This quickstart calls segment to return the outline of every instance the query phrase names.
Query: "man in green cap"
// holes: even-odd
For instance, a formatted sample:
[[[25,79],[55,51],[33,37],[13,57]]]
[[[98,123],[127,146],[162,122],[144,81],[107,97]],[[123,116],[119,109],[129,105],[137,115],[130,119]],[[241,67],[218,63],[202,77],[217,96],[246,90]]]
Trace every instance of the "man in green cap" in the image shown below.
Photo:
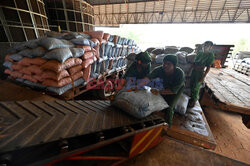
[[[214,61],[214,55],[211,51],[212,45],[213,47],[213,42],[209,41],[206,41],[202,46],[202,51],[199,51],[196,56],[195,59],[194,63],[189,72],[190,73],[191,73],[190,83],[191,93],[191,98],[190,98],[188,106],[190,107],[194,107],[195,104],[198,99],[199,95],[200,87],[204,80],[206,76],[210,69],[210,68]],[[205,69],[206,67],[206,71]],[[191,72],[192,70],[192,74]]]
[[[165,119],[167,123],[171,126],[174,113],[174,108],[176,104],[184,89],[184,84],[185,78],[184,73],[182,69],[176,66],[178,62],[178,59],[176,55],[171,55],[169,54],[164,57],[163,61],[163,65],[156,68],[146,77],[151,80],[151,83],[153,78],[154,79],[158,78],[162,81],[163,85],[163,89],[156,89],[152,88],[151,91],[152,93],[156,94],[160,93],[167,102],[169,106],[169,108],[165,110]]]
[[[132,77],[138,79],[142,79],[148,75],[150,71],[151,67],[151,62],[152,60],[150,54],[146,51],[144,52],[140,52],[142,53],[137,54],[135,59],[136,61],[131,64],[131,65],[127,70],[124,76],[125,79],[129,77]]]

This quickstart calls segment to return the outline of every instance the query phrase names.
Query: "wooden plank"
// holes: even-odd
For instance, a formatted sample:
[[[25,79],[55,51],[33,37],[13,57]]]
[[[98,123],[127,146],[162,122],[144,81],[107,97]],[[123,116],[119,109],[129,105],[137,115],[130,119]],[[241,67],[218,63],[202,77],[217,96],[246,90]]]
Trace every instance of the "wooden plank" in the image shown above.
[[[250,79],[249,78],[232,70],[226,69],[216,69],[212,68],[207,77],[205,80],[205,82],[208,88],[212,93],[212,96],[217,100],[215,101],[217,105],[220,109],[230,111],[237,112],[245,114],[250,114],[250,95],[249,97],[250,89],[249,83]]]
[[[196,111],[194,112],[201,113],[202,117],[202,123],[205,123],[205,127],[204,131],[208,132],[207,133],[207,135],[203,135],[195,130],[195,128],[186,128],[184,124],[187,123],[191,122],[192,123],[193,121],[187,118],[184,117],[186,116],[180,116],[179,114],[175,114],[174,117],[173,125],[169,128],[167,133],[170,137],[195,145],[205,148],[210,149],[215,149],[216,145],[216,144],[215,140],[204,115],[203,111],[201,109],[200,111]],[[199,104],[197,102],[196,104],[199,108]],[[196,124],[198,121],[197,119],[197,121]]]
[[[237,80],[230,76],[227,76],[221,72],[217,74],[212,71],[210,74],[215,81],[223,87],[228,92],[224,95],[232,94],[235,97],[240,101],[242,102],[244,106],[249,106],[250,108],[250,102],[249,104],[250,98],[248,94],[250,93],[250,86],[246,86],[246,84],[242,83],[243,82]],[[234,100],[229,100],[229,102],[236,101]]]
[[[208,80],[211,83],[209,84],[208,85],[209,88],[209,85],[213,84],[214,88],[215,89],[210,89],[214,92],[216,92],[215,94],[219,93],[227,100],[225,101],[221,101],[223,102],[230,103],[234,103],[238,105],[244,105],[244,103],[239,100],[238,99],[236,96],[226,89],[227,88],[223,86],[220,82],[220,80],[218,80],[210,74],[206,77],[205,82],[206,80],[206,84]],[[218,98],[220,99],[222,98]]]

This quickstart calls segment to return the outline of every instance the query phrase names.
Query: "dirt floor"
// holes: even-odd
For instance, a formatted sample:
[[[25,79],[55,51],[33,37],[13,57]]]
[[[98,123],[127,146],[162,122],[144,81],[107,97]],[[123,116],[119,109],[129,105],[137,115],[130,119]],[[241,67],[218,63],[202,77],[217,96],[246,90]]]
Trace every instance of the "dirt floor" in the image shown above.
[[[226,112],[210,108],[205,108],[205,114],[207,118],[208,122],[213,134],[217,144],[217,146],[214,152],[230,158],[236,159],[243,162],[250,164],[250,129],[246,129],[248,128],[242,123],[242,119],[241,115],[234,113]]]
[[[167,138],[161,143],[161,144],[154,148],[140,155],[135,158],[128,161],[122,164],[122,166],[179,166],[186,165],[184,166],[205,165],[214,165],[218,166],[223,165],[232,165],[234,166],[247,165],[240,162],[235,161],[226,157],[221,156],[206,150],[190,145],[188,145],[182,142]]]

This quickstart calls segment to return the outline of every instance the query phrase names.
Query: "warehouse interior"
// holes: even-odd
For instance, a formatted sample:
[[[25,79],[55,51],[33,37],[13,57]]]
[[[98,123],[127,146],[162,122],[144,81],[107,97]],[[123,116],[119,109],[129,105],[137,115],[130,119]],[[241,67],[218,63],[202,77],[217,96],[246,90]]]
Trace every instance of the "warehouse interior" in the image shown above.
[[[250,147],[250,46],[244,41],[244,48],[229,42],[223,43],[214,43],[211,49],[215,59],[211,68],[202,82],[198,100],[193,107],[188,108],[188,101],[193,93],[189,91],[190,77],[187,72],[195,63],[195,57],[203,43],[197,43],[190,45],[175,45],[166,39],[154,44],[155,39],[144,47],[133,32],[133,28],[139,33],[138,27],[153,25],[153,31],[160,31],[160,27],[193,25],[192,26],[225,26],[239,25],[247,27],[250,22],[250,0],[245,0],[24,0],[0,0],[0,7],[0,165],[139,165],[250,165],[249,151]],[[136,57],[145,50],[150,57],[150,72],[164,64],[164,58],[171,53],[178,57],[177,67],[183,70],[185,81],[183,93],[187,96],[184,113],[176,111],[177,107],[174,107],[173,123],[169,124],[164,117],[164,112],[159,110],[149,114],[138,112],[134,117],[132,110],[139,107],[141,101],[147,101],[147,110],[151,103],[146,95],[140,97],[137,89],[129,89],[123,93],[134,94],[134,101],[115,103],[128,81],[123,82],[127,71],[137,61]],[[172,33],[176,35],[177,41],[186,40],[178,32],[172,29]],[[195,36],[196,40],[205,41],[210,40],[203,36]],[[161,104],[153,101],[152,107],[160,108]],[[212,35],[217,29],[211,29],[206,36]],[[236,29],[230,33],[237,35],[240,29]],[[113,34],[114,30],[119,28],[119,33]],[[227,38],[221,34],[218,34],[218,38]]]

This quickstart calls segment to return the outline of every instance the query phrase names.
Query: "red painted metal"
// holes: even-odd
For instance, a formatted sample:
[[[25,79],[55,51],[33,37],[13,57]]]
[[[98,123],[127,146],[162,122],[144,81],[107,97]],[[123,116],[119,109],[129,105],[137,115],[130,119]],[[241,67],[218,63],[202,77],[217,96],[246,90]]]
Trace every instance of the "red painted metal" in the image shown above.
[[[56,163],[65,160],[113,160],[117,160],[117,162],[113,163],[112,166],[118,165],[126,160],[135,156],[157,145],[163,141],[163,137],[161,135],[162,131],[164,127],[163,125],[159,125],[146,129],[147,130],[143,129],[142,130],[141,132],[135,132],[133,136],[133,140],[131,146],[130,154],[128,156],[130,157],[116,156],[78,156],[85,153],[102,147],[110,143],[101,144],[101,145],[90,148],[74,153],[71,155],[52,162],[47,164],[46,166],[51,166]],[[122,139],[121,138],[113,140],[112,142],[118,141]],[[134,150],[132,154],[131,151],[133,148],[134,148]],[[123,137],[124,139],[128,137],[129,136]],[[140,145],[136,144],[140,143]],[[136,148],[134,147],[137,146]],[[144,147],[147,146],[146,148]]]
[[[163,139],[161,135],[161,134],[163,127],[161,126],[162,127],[158,127],[135,135],[133,140],[129,156],[129,158],[131,158],[153,147],[160,143]]]

